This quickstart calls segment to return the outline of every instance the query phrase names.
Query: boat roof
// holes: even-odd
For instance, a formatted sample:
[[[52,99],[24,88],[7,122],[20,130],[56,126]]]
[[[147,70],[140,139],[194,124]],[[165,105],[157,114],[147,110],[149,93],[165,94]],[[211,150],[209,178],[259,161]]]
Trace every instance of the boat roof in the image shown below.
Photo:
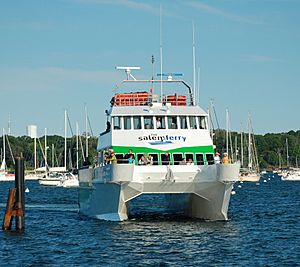
[[[114,116],[121,115],[119,116],[132,115],[150,115],[154,116],[161,115],[167,116],[166,115],[170,116],[175,115],[202,115],[204,116],[208,114],[203,110],[203,109],[198,106],[180,106],[164,105],[161,103],[153,103],[152,105],[146,106],[113,106],[111,110],[110,115]]]

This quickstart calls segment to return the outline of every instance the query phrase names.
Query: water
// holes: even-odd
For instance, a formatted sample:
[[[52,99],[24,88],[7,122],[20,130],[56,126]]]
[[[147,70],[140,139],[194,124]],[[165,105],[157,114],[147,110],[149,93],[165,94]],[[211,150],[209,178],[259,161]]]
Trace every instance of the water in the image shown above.
[[[300,240],[300,182],[283,182],[277,177],[272,177],[270,181],[265,176],[266,182],[262,179],[260,184],[250,183],[236,184],[235,188],[236,194],[232,196],[229,211],[229,222],[208,222],[176,216],[160,215],[154,213],[138,215],[126,222],[106,222],[84,217],[78,214],[77,197],[77,189],[69,189],[50,187],[43,187],[34,181],[25,183],[31,192],[25,194],[26,200],[26,228],[23,234],[8,233],[0,231],[0,263],[12,266],[296,266],[300,264],[300,252],[299,248]],[[14,183],[0,183],[0,208],[2,219],[4,214],[8,190]]]

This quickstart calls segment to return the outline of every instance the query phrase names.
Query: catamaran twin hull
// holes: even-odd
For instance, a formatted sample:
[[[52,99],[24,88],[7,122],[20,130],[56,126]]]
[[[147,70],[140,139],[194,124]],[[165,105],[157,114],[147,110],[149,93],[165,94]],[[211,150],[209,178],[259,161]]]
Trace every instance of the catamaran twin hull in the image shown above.
[[[190,165],[142,166],[127,164],[112,164],[100,167],[79,170],[79,175],[80,185],[79,194],[80,212],[91,217],[105,220],[116,221],[122,221],[128,219],[129,207],[130,201],[142,194],[165,194],[168,206],[174,208],[183,208],[185,215],[190,217],[211,220],[227,220],[227,213],[231,192],[234,182],[238,181],[239,169],[239,163],[233,164],[219,164],[198,166]],[[179,199],[182,194],[189,196],[185,203],[180,203]]]

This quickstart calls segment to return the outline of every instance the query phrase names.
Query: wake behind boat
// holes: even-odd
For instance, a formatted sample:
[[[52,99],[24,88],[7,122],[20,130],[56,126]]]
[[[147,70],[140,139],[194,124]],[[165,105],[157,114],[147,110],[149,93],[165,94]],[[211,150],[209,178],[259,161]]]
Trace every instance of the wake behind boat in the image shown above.
[[[120,86],[130,85],[130,92],[118,93],[112,97],[110,109],[106,110],[107,120],[107,128],[105,132],[101,133],[98,142],[98,161],[96,166],[79,170],[79,204],[81,213],[99,219],[119,221],[127,220],[130,213],[130,202],[143,194],[164,194],[166,206],[173,210],[180,210],[186,215],[192,217],[211,220],[228,220],[227,214],[230,197],[234,182],[239,180],[240,163],[228,164],[214,164],[214,148],[208,127],[208,114],[195,103],[190,86],[184,80],[174,80],[170,74],[166,80],[136,80],[130,72],[132,68],[126,67],[127,79],[122,82]],[[150,92],[144,91],[132,92],[132,87],[138,85],[139,89],[145,83],[148,89],[151,85]],[[161,84],[161,94],[159,95],[153,93],[153,84]],[[163,86],[171,86],[172,93],[165,95],[162,90]],[[176,90],[179,85],[183,86],[186,92],[177,94]],[[126,154],[131,149],[132,153]]]

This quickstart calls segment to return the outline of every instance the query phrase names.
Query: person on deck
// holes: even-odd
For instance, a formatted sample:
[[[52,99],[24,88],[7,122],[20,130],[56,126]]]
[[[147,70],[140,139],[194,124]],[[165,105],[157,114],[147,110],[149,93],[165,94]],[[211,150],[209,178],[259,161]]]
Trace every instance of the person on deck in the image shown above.
[[[144,153],[141,157],[138,162],[139,165],[147,165],[148,163],[148,159],[146,153]]]
[[[109,160],[110,164],[117,164],[117,159],[113,151],[110,153],[110,157]]]
[[[170,165],[170,157],[169,152],[165,152],[165,154],[161,156],[163,157],[161,158],[162,160],[162,165]]]
[[[222,162],[224,164],[228,164],[229,162],[228,153],[225,152],[223,155]]]
[[[131,154],[128,159],[128,163],[130,164],[134,164],[135,162],[134,156],[135,155]]]
[[[193,159],[191,158],[189,158],[187,164],[188,165],[194,165]]]
[[[129,160],[129,159],[132,155],[133,160],[135,160],[135,157],[131,149],[130,149],[126,155],[124,156],[125,162],[123,163],[128,163],[126,162],[130,163]]]
[[[215,164],[220,164],[221,162],[220,154],[217,152],[216,153],[214,159]]]

